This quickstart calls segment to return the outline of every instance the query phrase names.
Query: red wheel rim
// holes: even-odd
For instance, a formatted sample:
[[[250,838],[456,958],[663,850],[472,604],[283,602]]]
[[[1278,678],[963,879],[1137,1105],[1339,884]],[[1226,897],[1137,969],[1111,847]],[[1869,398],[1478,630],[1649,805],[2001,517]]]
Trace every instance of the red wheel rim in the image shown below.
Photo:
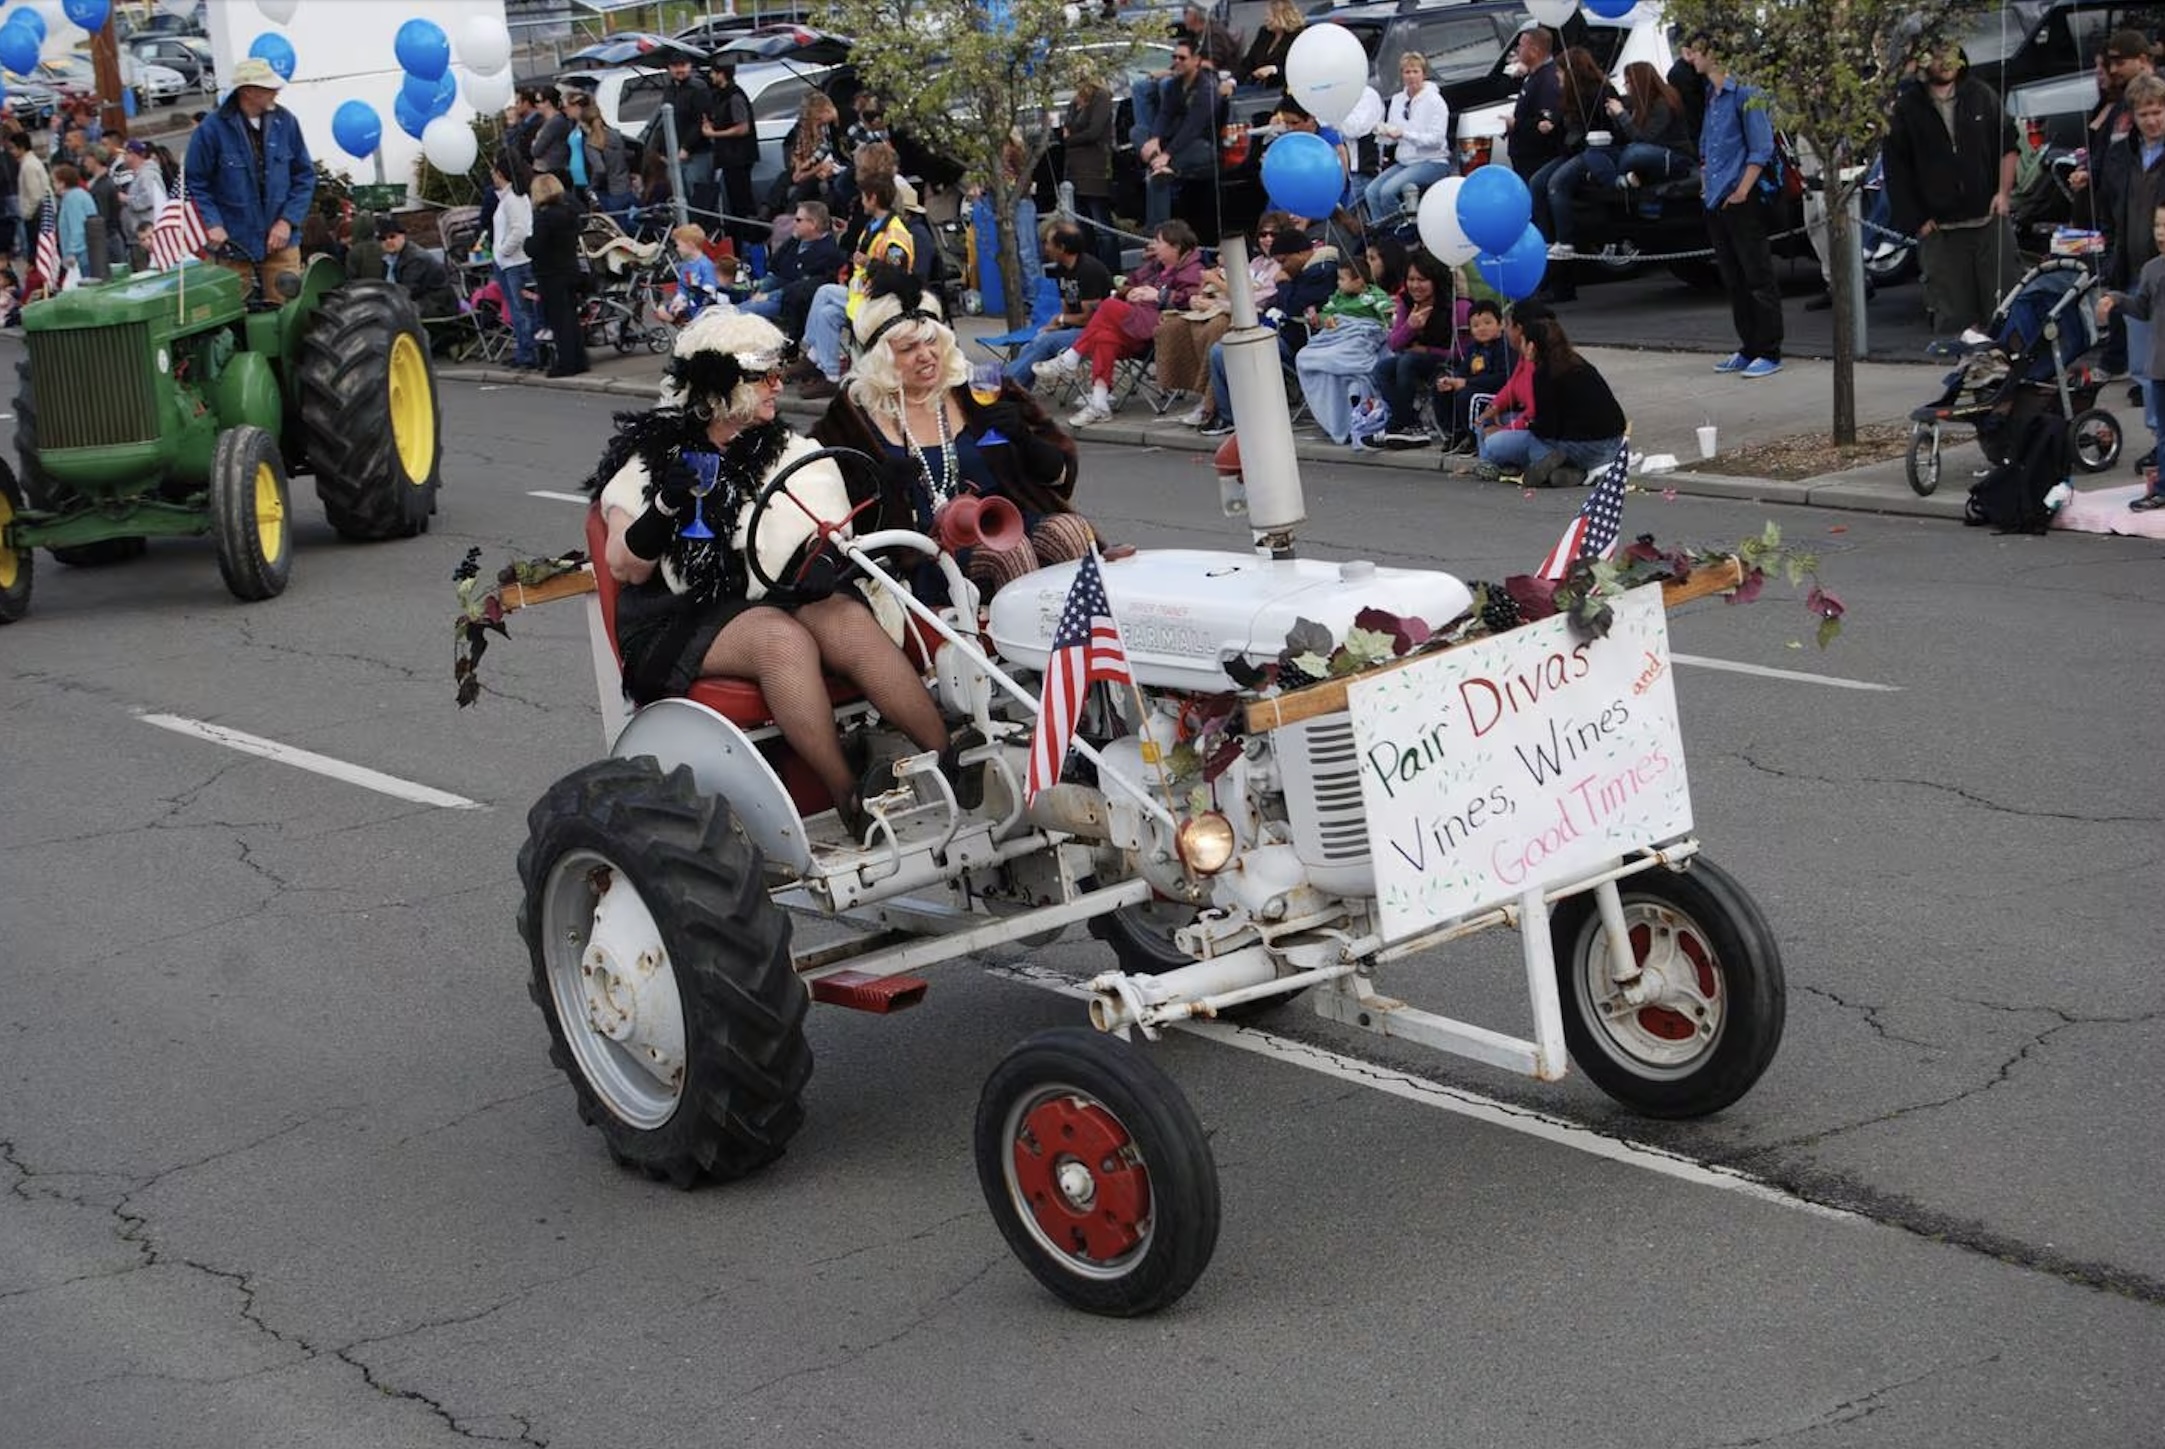
[[[1011,1138],[1011,1179],[1018,1198],[1047,1244],[1069,1257],[1104,1265],[1132,1253],[1147,1237],[1151,1196],[1148,1172],[1123,1124],[1100,1104],[1064,1091],[1038,1101],[1023,1114]]]
[[[1673,950],[1689,962],[1702,995],[1712,1002],[1720,996],[1720,977],[1714,966],[1713,954],[1696,930],[1680,925],[1674,933]],[[1685,1015],[1668,1007],[1656,1005],[1644,1008],[1637,1015],[1638,1026],[1651,1036],[1668,1041],[1688,1041],[1696,1035],[1697,1025]],[[1641,922],[1630,929],[1634,957],[1642,966],[1647,963],[1652,939],[1652,927]]]

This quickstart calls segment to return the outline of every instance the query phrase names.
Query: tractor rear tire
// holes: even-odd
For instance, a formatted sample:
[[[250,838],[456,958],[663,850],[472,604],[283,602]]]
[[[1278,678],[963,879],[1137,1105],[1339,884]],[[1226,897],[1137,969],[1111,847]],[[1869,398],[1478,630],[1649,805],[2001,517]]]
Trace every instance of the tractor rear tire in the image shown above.
[[[0,625],[16,622],[27,613],[32,589],[34,551],[28,548],[17,550],[7,547],[4,532],[24,505],[22,492],[11,469],[0,460]]]
[[[71,495],[37,466],[37,433],[36,414],[29,361],[25,359],[18,363],[19,389],[15,404],[15,433],[20,463],[20,481],[30,506],[42,510],[58,510],[67,504]],[[73,567],[100,567],[132,560],[147,552],[147,541],[141,536],[102,540],[94,543],[47,549],[58,562]]]
[[[283,592],[290,578],[292,559],[289,486],[276,438],[264,429],[245,425],[226,429],[217,439],[209,482],[212,533],[221,575],[234,597],[247,602],[269,599]]]
[[[414,306],[399,288],[382,281],[352,281],[326,295],[301,344],[298,365],[300,412],[319,497],[331,526],[344,538],[361,542],[410,537],[426,531],[440,482],[441,430],[428,338]]]
[[[526,894],[518,925],[532,955],[531,995],[546,1017],[552,1061],[570,1078],[581,1119],[598,1129],[617,1164],[684,1188],[745,1176],[778,1158],[803,1121],[802,1097],[814,1063],[803,1029],[810,999],[792,964],[789,917],[768,897],[759,858],[725,800],[699,792],[688,766],[665,773],[654,757],[595,761],[556,782],[532,808],[517,867]]]

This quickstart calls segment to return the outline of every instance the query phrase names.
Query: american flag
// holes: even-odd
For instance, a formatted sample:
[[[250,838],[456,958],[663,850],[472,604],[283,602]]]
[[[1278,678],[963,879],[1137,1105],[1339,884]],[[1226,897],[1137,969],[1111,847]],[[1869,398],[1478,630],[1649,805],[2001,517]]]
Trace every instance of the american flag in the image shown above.
[[[179,192],[165,203],[154,220],[148,249],[153,265],[160,269],[169,269],[199,254],[208,243],[207,235],[196,208],[187,198],[184,177]]]
[[[1032,741],[1025,794],[1028,799],[1058,781],[1089,686],[1096,682],[1133,683],[1120,632],[1112,615],[1094,550],[1083,557],[1055,629],[1041,695],[1039,717]]]
[[[57,231],[57,207],[53,196],[49,192],[41,202],[38,215],[38,233],[34,256],[35,266],[48,293],[57,293],[60,286],[61,259]]]
[[[1539,566],[1536,576],[1551,580],[1563,579],[1577,559],[1587,556],[1606,558],[1614,553],[1619,539],[1625,482],[1629,469],[1629,439],[1621,443],[1616,457],[1589,480],[1590,491],[1577,515]]]

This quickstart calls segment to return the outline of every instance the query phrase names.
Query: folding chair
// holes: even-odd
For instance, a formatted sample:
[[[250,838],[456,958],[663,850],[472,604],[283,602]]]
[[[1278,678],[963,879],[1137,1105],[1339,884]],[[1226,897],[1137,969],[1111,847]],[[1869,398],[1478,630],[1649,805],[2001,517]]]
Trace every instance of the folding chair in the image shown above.
[[[1112,407],[1117,413],[1130,397],[1141,394],[1155,416],[1163,417],[1172,405],[1174,394],[1159,387],[1155,378],[1155,350],[1152,342],[1141,354],[1120,359],[1116,364],[1111,390]]]
[[[1048,275],[1040,278],[1033,296],[1030,320],[1026,327],[987,337],[981,337],[975,340],[1003,362],[1012,362],[1020,353],[1061,311],[1061,299],[1057,281]]]

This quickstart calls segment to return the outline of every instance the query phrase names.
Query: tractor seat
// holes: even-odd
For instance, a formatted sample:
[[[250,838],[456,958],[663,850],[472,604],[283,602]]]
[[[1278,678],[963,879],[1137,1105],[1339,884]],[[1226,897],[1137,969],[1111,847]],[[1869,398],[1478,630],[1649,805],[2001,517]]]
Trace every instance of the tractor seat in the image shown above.
[[[684,696],[710,708],[744,729],[756,729],[772,723],[772,716],[755,681],[731,677],[703,677],[695,680]],[[605,561],[607,529],[599,506],[589,508],[586,524],[587,549],[593,563],[597,594],[612,652],[617,654],[615,615],[619,583],[609,574]],[[825,679],[831,701],[837,705],[853,702],[863,697],[853,684],[828,674]]]

